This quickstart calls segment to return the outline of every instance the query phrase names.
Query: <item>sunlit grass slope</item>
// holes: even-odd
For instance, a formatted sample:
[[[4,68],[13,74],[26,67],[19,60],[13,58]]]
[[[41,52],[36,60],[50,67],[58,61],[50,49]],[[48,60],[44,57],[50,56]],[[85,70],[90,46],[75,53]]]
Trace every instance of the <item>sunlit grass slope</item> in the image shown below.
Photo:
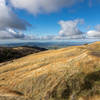
[[[92,44],[80,46],[76,46],[55,50],[50,50],[30,55],[13,61],[14,62],[5,63],[1,63],[0,66],[0,100],[100,100],[100,42],[97,42]]]

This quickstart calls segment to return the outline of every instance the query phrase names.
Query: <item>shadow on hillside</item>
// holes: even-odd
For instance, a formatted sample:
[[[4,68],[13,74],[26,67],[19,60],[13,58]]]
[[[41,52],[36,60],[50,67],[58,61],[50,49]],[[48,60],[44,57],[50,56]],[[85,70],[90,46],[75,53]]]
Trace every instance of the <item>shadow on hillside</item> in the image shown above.
[[[23,57],[30,54],[37,53],[41,51],[43,51],[48,50],[44,48],[34,47],[23,46],[23,47],[12,48],[4,47],[0,47],[0,63],[3,62],[8,61],[22,57]]]
[[[61,84],[62,88],[61,90],[61,86],[59,90],[59,86],[56,87],[51,94],[51,98],[54,98],[54,100],[59,100],[57,99],[62,100],[78,100],[78,97],[91,97],[96,95],[100,95],[100,71],[95,72],[91,73],[90,73],[86,75],[85,73],[81,73],[74,76],[72,76],[69,78],[68,78],[66,83],[62,83],[64,84],[62,86]]]

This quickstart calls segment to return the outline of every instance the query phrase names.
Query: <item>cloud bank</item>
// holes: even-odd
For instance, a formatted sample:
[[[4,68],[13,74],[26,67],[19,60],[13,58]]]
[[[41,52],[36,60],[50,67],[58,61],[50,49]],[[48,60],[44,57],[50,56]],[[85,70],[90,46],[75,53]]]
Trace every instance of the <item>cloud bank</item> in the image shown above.
[[[62,8],[69,7],[70,7],[76,4],[77,3],[83,2],[85,0],[10,0],[11,3],[13,7],[26,10],[31,13],[37,15],[35,14],[44,13],[49,13],[57,11]]]
[[[29,23],[24,20],[19,18],[14,12],[12,9],[13,6],[14,7],[19,9],[23,9],[26,10],[31,13],[35,15],[35,14],[44,13],[51,13],[59,10],[65,7],[70,7],[74,5],[83,1],[84,0],[76,0],[78,1],[74,0],[0,0],[0,39],[19,38],[24,39],[28,38],[29,39],[52,39],[53,37],[53,36],[36,37],[36,36],[22,34],[22,33],[18,31],[25,30],[26,30],[28,26],[32,26]],[[7,1],[10,5],[10,6],[7,5]],[[54,37],[56,38],[58,37],[56,36]],[[12,4],[12,7],[11,6]]]
[[[19,39],[23,39],[26,38],[26,35],[23,34],[19,32],[17,32],[11,29],[7,29],[9,30],[0,30],[0,39],[17,39],[15,38]]]
[[[16,32],[16,33],[15,35],[14,30],[19,30],[20,31],[21,30],[26,30],[29,25],[30,27],[30,24],[23,20],[18,17],[11,9],[11,8],[6,5],[6,1],[4,0],[0,0],[0,37],[1,39],[4,38],[2,39],[6,38],[5,39],[9,38],[7,39],[12,38],[20,38],[24,37],[20,34],[18,33],[20,32]],[[10,32],[12,31],[8,31],[8,30],[12,29],[14,31]]]
[[[20,18],[16,15],[12,9],[13,6],[15,8],[22,9],[26,10],[34,15],[42,13],[50,13],[55,12],[63,8],[71,7],[72,6],[78,3],[80,3],[84,1],[85,0],[0,0],[0,39],[10,39],[14,38],[23,39],[32,39],[43,40],[62,39],[75,39],[92,38],[100,38],[100,25],[95,26],[94,29],[95,30],[89,30],[88,32],[84,33],[79,29],[79,25],[84,23],[84,20],[82,19],[69,20],[65,21],[63,20],[59,21],[59,26],[60,24],[61,28],[58,35],[38,36],[40,37],[28,34],[30,35],[23,34],[21,31],[23,30],[27,30],[27,26],[28,27],[32,26],[26,21]],[[92,0],[89,0],[90,8],[92,5]],[[9,1],[10,6],[7,5],[7,2]],[[11,6],[12,4],[12,7]]]
[[[14,13],[13,12],[10,8],[10,7],[7,6],[5,0],[0,0],[0,29],[12,28],[15,29],[22,30],[26,30],[27,26],[29,26],[29,24],[25,21],[17,17],[18,16]]]

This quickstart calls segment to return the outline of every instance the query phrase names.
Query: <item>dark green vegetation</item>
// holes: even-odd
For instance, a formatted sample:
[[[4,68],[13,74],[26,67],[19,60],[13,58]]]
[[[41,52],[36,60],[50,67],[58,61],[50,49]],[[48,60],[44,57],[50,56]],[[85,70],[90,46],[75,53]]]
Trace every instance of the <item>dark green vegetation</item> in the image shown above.
[[[3,62],[15,59],[26,56],[27,55],[40,52],[40,51],[44,51],[48,49],[36,47],[25,46],[21,46],[23,47],[15,47],[17,48],[11,47],[0,47],[0,63]]]

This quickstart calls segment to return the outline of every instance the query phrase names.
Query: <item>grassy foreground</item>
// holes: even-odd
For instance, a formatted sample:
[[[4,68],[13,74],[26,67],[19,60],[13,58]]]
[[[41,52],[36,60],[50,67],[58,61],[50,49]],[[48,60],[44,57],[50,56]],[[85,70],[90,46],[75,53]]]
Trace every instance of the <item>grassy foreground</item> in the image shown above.
[[[14,60],[13,62],[5,63],[1,63],[0,66],[0,100],[100,100],[100,41],[89,45],[77,46],[75,46],[61,49],[57,50],[50,50],[34,54],[18,59]]]

